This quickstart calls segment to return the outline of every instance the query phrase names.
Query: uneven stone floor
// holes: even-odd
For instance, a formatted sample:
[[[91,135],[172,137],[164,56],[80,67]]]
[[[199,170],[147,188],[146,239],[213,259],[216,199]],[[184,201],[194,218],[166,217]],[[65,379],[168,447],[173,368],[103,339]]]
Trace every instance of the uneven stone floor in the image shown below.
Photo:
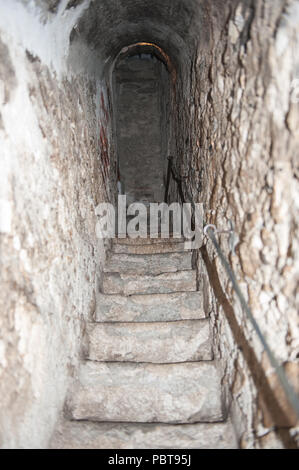
[[[217,362],[213,357],[209,319],[202,307],[202,295],[198,288],[190,251],[185,250],[181,238],[176,241],[159,239],[151,243],[147,240],[120,239],[119,243],[114,242],[106,264],[101,290],[98,294],[96,313],[93,321],[87,325],[84,344],[85,356],[69,391],[65,407],[65,414],[58,425],[51,443],[51,448],[111,448],[115,449],[140,448],[237,448],[236,441],[231,423],[226,420],[227,416],[222,394],[222,377]]]

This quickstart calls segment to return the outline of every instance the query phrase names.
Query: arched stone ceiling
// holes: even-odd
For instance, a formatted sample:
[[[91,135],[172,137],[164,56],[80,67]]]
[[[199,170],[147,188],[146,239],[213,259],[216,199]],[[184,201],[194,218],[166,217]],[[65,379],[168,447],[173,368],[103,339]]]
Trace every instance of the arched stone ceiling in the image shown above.
[[[206,0],[93,0],[84,12],[71,37],[72,43],[82,39],[92,50],[96,50],[104,61],[109,59],[113,60],[123,47],[142,41],[155,43],[162,48],[178,66],[186,61],[192,52],[192,49],[198,41],[205,42],[209,40],[209,23],[207,19],[207,9],[210,2]]]
[[[112,63],[115,58],[122,48],[138,42],[148,42],[156,44],[166,52],[178,70],[188,66],[189,61],[199,43],[201,47],[210,42],[212,29],[223,16],[224,9],[231,8],[238,0],[34,0],[36,5],[43,9],[49,20],[55,15],[64,16],[73,9],[80,8],[82,13],[73,30],[70,37],[71,50],[81,43],[80,51],[93,51],[102,63]],[[33,0],[19,0],[25,4]]]

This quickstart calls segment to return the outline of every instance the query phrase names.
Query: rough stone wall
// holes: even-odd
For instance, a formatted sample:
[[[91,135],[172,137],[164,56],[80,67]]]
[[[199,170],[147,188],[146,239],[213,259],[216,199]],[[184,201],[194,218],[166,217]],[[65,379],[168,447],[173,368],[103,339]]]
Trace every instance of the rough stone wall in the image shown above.
[[[299,366],[298,283],[298,183],[299,113],[298,94],[299,62],[299,1],[257,1],[228,2],[226,11],[217,12],[211,8],[209,19],[213,27],[210,44],[203,47],[199,44],[190,73],[190,93],[180,97],[179,116],[177,126],[177,157],[182,175],[189,175],[186,185],[186,197],[191,194],[195,202],[204,202],[206,222],[215,224],[219,229],[227,229],[230,219],[240,240],[234,257],[230,255],[226,235],[220,235],[221,245],[234,270],[256,318],[279,362],[283,363],[293,385],[299,389]],[[206,240],[199,257],[199,268],[203,273],[211,295],[210,307],[212,312],[216,357],[221,358],[226,375],[225,384],[228,405],[232,399],[231,411],[242,447],[291,447],[296,445],[295,419],[287,404],[255,333],[241,309],[210,242]]]
[[[46,447],[57,419],[58,412],[62,409],[69,381],[80,357],[84,325],[94,311],[97,280],[106,251],[95,233],[96,220],[95,208],[99,202],[109,200],[111,187],[109,183],[112,150],[109,105],[104,84],[87,74],[59,73],[43,63],[43,57],[37,55],[12,37],[13,30],[2,24],[0,40],[0,181],[0,238],[1,260],[0,334],[0,448]]]
[[[138,41],[155,41],[172,57],[178,70],[175,105],[178,110],[174,131],[177,136],[177,155],[182,176],[189,175],[186,191],[194,200],[205,204],[206,221],[226,229],[228,220],[233,220],[240,240],[236,256],[229,258],[257,318],[279,360],[285,364],[293,384],[298,383],[298,321],[295,291],[298,278],[298,242],[294,236],[298,227],[298,107],[296,89],[299,80],[298,41],[298,0],[213,1],[207,0],[124,0],[113,2],[82,0],[0,0],[0,215],[1,269],[0,364],[0,446],[5,447],[45,447],[65,397],[69,379],[78,360],[84,323],[93,310],[97,271],[104,256],[103,246],[96,240],[94,207],[102,200],[111,199],[115,166],[111,144],[111,115],[108,95],[103,81],[95,81],[94,72],[103,77],[104,62],[111,60],[123,45]],[[240,308],[211,245],[208,241],[200,253],[199,268],[203,275],[215,332],[215,357],[221,359],[226,376],[224,384],[227,398],[242,447],[294,446],[289,428],[295,423],[283,409],[286,405],[282,394],[275,398],[278,388],[256,337]],[[221,235],[222,248],[228,254],[227,239]]]

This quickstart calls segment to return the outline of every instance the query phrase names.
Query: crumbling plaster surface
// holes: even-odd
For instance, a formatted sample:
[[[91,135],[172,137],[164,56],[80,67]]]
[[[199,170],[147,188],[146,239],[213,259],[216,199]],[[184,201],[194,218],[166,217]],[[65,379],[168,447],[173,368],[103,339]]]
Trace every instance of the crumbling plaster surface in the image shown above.
[[[297,1],[266,1],[240,2],[235,9],[228,7],[225,15],[223,10],[222,26],[214,29],[209,47],[202,48],[198,44],[198,53],[194,55],[190,79],[190,92],[179,98],[186,103],[180,107],[177,125],[177,157],[182,157],[181,174],[189,176],[186,185],[186,198],[191,194],[195,202],[204,202],[206,222],[215,224],[219,229],[228,229],[230,219],[240,240],[235,256],[229,256],[231,264],[260,326],[280,363],[284,364],[290,380],[298,391],[299,385],[298,264],[298,191],[299,103],[294,81],[299,78],[299,45],[298,41],[299,5]],[[242,448],[294,446],[295,430],[281,430],[295,425],[283,394],[280,390],[257,337],[245,315],[241,310],[219,260],[215,255],[211,242],[206,241],[198,267],[206,273],[206,285],[210,284],[212,318],[214,323],[215,353],[223,361],[228,402],[233,396],[232,411]],[[229,255],[227,235],[220,235],[221,245],[225,254]],[[263,404],[265,396],[261,390],[267,395],[268,407]],[[271,433],[273,424],[280,429]],[[216,14],[211,7],[211,17]],[[269,381],[270,390],[264,381]],[[179,83],[178,90],[184,89]]]
[[[95,208],[99,202],[109,200],[111,191],[108,183],[110,168],[109,156],[112,155],[109,105],[104,82],[97,81],[91,70],[86,69],[84,74],[75,72],[67,61],[67,37],[84,4],[62,21],[56,20],[56,24],[41,21],[40,10],[33,8],[33,2],[29,2],[26,8],[20,2],[1,2],[0,29],[0,145],[1,149],[0,170],[0,232],[1,254],[0,351],[0,448],[46,447],[63,404],[69,381],[80,357],[81,341],[86,322],[94,312],[97,281],[105,255],[105,248],[95,234],[96,221]]]
[[[42,63],[55,71],[56,75],[60,78],[68,72],[70,74],[72,70],[67,68],[69,53],[69,39],[71,32],[84,11],[89,5],[91,0],[85,0],[79,4],[76,8],[67,8],[68,0],[55,1],[41,0],[13,0],[9,2],[2,0],[0,2],[1,13],[0,18],[0,26],[3,35],[6,31],[10,42],[13,37],[13,42],[30,51],[33,51],[41,59]],[[56,8],[53,10],[54,3],[56,3]]]

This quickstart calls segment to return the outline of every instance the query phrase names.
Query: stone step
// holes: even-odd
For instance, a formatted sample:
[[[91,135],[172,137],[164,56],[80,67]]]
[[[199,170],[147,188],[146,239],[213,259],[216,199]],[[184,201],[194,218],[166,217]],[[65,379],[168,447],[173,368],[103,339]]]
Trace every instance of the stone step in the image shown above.
[[[160,274],[170,272],[174,272],[192,269],[192,253],[190,250],[189,252],[171,253],[139,255],[140,254],[117,254],[110,252],[104,268],[104,272],[130,273],[147,274]]]
[[[144,238],[139,237],[137,238],[132,238],[128,237],[122,238],[115,238],[113,242],[113,244],[124,245],[147,245],[165,243],[165,242],[170,243],[181,243],[186,242],[184,238],[180,236],[179,237],[175,237],[170,234],[170,236],[165,238],[161,238],[160,235],[156,238],[150,238],[149,236]]]
[[[140,323],[105,323],[101,324],[91,323],[87,325],[87,339],[88,347],[87,358],[91,360],[100,361],[115,361],[138,362],[161,363],[174,363],[191,361],[212,360],[212,350],[211,346],[209,320],[199,320],[168,322]]]
[[[186,423],[205,422],[214,422],[223,420],[221,397],[221,380],[214,362],[191,362],[176,364],[159,364],[105,363],[86,361],[80,368],[79,375],[72,392],[67,399],[66,408],[69,418],[77,420],[139,422]]]
[[[165,241],[157,243],[149,244],[124,244],[114,243],[112,247],[112,252],[120,254],[138,254],[140,255],[151,254],[170,253],[188,251],[185,248],[185,242],[178,242],[174,243],[174,242]]]
[[[196,291],[196,287],[197,283],[195,270],[187,270],[185,271],[179,271],[172,273],[165,273],[157,275],[144,275],[136,274],[114,273],[103,273],[101,291],[105,294],[121,294],[125,295],[140,294],[149,294],[164,293],[192,291]]]
[[[206,313],[203,308],[202,303],[202,293],[197,291],[195,292],[179,292],[164,294],[134,295],[129,296],[117,295],[110,295],[98,293],[97,297],[95,317],[95,321],[102,322],[147,322],[164,321],[191,320],[202,319],[206,317]]]
[[[51,440],[49,448],[52,449],[237,449],[238,447],[234,431],[231,422],[207,424],[207,423],[177,425],[157,424],[147,423],[143,424],[135,423],[97,423],[85,421],[70,421],[62,420],[58,425]]]

